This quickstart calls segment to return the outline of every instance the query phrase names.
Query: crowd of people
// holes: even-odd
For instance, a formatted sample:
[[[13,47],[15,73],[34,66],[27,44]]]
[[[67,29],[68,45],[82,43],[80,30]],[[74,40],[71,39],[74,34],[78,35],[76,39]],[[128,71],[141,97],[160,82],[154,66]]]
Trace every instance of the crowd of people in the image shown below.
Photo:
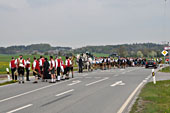
[[[10,62],[10,67],[12,76],[12,80],[18,80],[19,84],[24,83],[24,75],[26,70],[26,81],[30,81],[29,75],[30,77],[30,71],[32,67],[33,75],[35,76],[35,79],[33,83],[38,83],[38,79],[42,78],[42,82],[46,81],[46,83],[48,79],[50,79],[50,83],[54,83],[57,81],[68,79],[69,79],[69,75],[71,71],[72,75],[72,79],[74,77],[73,68],[74,63],[72,58],[70,57],[66,57],[65,64],[61,57],[57,57],[57,55],[54,59],[53,56],[50,56],[49,61],[48,58],[44,58],[43,56],[40,56],[40,58],[36,58],[36,57],[33,58],[33,62],[31,63],[30,58],[28,58],[25,60],[21,54],[16,60],[13,56],[12,59]],[[32,64],[32,66],[30,65]]]
[[[35,79],[33,83],[38,83],[38,79],[42,79],[43,83],[44,81],[48,81],[48,79],[50,79],[49,83],[54,83],[57,81],[68,79],[69,79],[69,75],[72,75],[72,79],[74,76],[73,74],[74,60],[75,57],[66,57],[65,63],[61,57],[56,56],[54,59],[53,56],[50,56],[48,61],[48,58],[44,58],[43,56],[40,56],[40,58],[36,58],[36,57],[33,58],[33,62],[31,63],[30,58],[28,58],[25,60],[21,54],[16,60],[13,56],[12,59],[10,62],[10,67],[12,75],[12,80],[18,80],[19,82],[19,84],[24,83],[24,75],[26,70],[26,81],[30,81],[29,75],[30,77],[30,71],[32,67],[33,75],[35,76]],[[119,68],[134,67],[145,66],[146,62],[146,59],[144,58],[121,58],[101,57],[96,57],[92,60],[93,59],[89,57],[86,61],[81,57],[79,57],[76,61],[78,65],[79,73],[83,73],[83,69],[92,70],[90,71],[98,69],[104,70],[114,68]],[[156,59],[157,64],[158,63],[161,63],[162,61],[161,57],[160,59]]]
[[[111,67],[115,68],[119,68],[134,67],[141,67],[145,66],[147,60],[145,59],[147,58],[122,58],[124,57],[120,58],[115,58],[105,57],[102,57],[98,58],[94,58],[96,59],[92,61],[91,64],[92,64],[94,69],[103,69],[101,70],[111,69]],[[162,61],[162,59],[161,58],[157,58],[156,61],[159,65]]]

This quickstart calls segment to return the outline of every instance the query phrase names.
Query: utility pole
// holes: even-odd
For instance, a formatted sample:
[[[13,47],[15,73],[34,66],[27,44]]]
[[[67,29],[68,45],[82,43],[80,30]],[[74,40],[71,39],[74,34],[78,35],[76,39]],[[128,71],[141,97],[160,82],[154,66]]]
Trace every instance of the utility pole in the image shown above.
[[[170,49],[168,50],[169,58],[169,69],[170,67]],[[168,46],[170,46],[170,43],[168,41]]]

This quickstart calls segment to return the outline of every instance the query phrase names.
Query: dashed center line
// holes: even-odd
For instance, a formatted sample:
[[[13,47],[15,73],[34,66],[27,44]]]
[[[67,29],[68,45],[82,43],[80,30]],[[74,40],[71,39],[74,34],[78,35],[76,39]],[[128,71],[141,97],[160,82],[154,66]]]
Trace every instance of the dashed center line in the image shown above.
[[[28,104],[28,105],[21,107],[11,111],[7,112],[8,113],[13,113],[18,111],[29,107],[33,105],[34,104]]]
[[[73,89],[66,91],[62,93],[56,95],[56,96],[60,96],[74,91],[74,89]]]
[[[94,85],[92,84],[99,83],[100,82],[108,79],[108,77],[103,79],[90,83],[85,85],[87,86]]]
[[[0,103],[2,103],[2,102],[10,100],[16,98],[26,95],[32,93],[39,91],[43,89],[50,88],[48,87],[56,86],[56,85],[64,83],[70,81],[69,79],[68,81],[64,81],[59,83],[54,84],[45,86],[37,89],[33,90],[23,93],[10,97],[0,100]],[[74,79],[70,79],[73,80],[77,78],[72,78]]]
[[[86,77],[84,78],[89,78],[89,79],[93,77]]]
[[[113,76],[120,76],[117,74],[115,75]]]

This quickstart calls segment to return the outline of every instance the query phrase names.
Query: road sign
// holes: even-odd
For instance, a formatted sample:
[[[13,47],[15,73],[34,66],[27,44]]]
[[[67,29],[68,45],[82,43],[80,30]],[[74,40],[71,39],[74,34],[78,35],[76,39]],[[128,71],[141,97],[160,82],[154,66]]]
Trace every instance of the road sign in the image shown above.
[[[166,50],[163,50],[162,53],[165,57],[168,53]]]
[[[168,47],[164,47],[164,50],[170,50],[170,46],[166,46]]]

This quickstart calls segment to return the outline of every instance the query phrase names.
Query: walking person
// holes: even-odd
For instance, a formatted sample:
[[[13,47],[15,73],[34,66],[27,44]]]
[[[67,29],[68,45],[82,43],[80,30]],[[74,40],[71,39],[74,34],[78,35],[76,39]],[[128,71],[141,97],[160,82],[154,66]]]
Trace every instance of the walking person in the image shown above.
[[[24,60],[22,55],[21,54],[19,58],[15,60],[15,63],[17,66],[18,73],[19,85],[21,82],[24,83],[24,72],[25,64],[25,60]],[[22,81],[21,79],[22,76]]]
[[[60,58],[56,57],[55,63],[56,63],[57,76],[57,81],[60,81],[61,77],[60,78],[61,68],[61,59],[60,61],[61,57]]]
[[[69,79],[70,68],[71,62],[69,59],[69,57],[66,57],[66,61],[65,61],[67,73],[66,71],[66,79]]]
[[[44,62],[43,69],[43,79],[46,79],[46,83],[48,78],[49,80],[49,69],[50,65],[47,58],[46,57]]]
[[[40,71],[39,62],[36,58],[35,56],[34,59],[32,66],[33,74],[35,77],[35,81],[32,83],[38,83],[38,76]]]
[[[31,69],[30,64],[30,58],[27,58],[26,63],[26,81],[30,81],[29,77],[30,69]]]
[[[83,73],[83,62],[81,57],[80,56],[79,63],[79,73]]]
[[[51,79],[50,83],[55,83],[56,82],[55,69],[55,61],[53,60],[53,56],[50,56],[50,62],[49,60],[50,67]]]
[[[43,56],[40,56],[39,62],[40,68],[40,74],[42,79],[42,83],[44,80],[43,71],[43,67],[45,60]]]
[[[60,56],[61,66],[61,80],[65,80],[66,70],[66,66],[63,61],[61,57]]]
[[[73,68],[74,66],[74,56],[73,56],[69,58],[71,63],[70,68],[70,70],[72,74],[72,78],[74,78],[74,72]]]
[[[17,80],[17,75],[15,74],[16,70],[16,66],[14,57],[12,57],[12,61],[11,59],[9,66],[11,70],[12,76],[12,80]]]

